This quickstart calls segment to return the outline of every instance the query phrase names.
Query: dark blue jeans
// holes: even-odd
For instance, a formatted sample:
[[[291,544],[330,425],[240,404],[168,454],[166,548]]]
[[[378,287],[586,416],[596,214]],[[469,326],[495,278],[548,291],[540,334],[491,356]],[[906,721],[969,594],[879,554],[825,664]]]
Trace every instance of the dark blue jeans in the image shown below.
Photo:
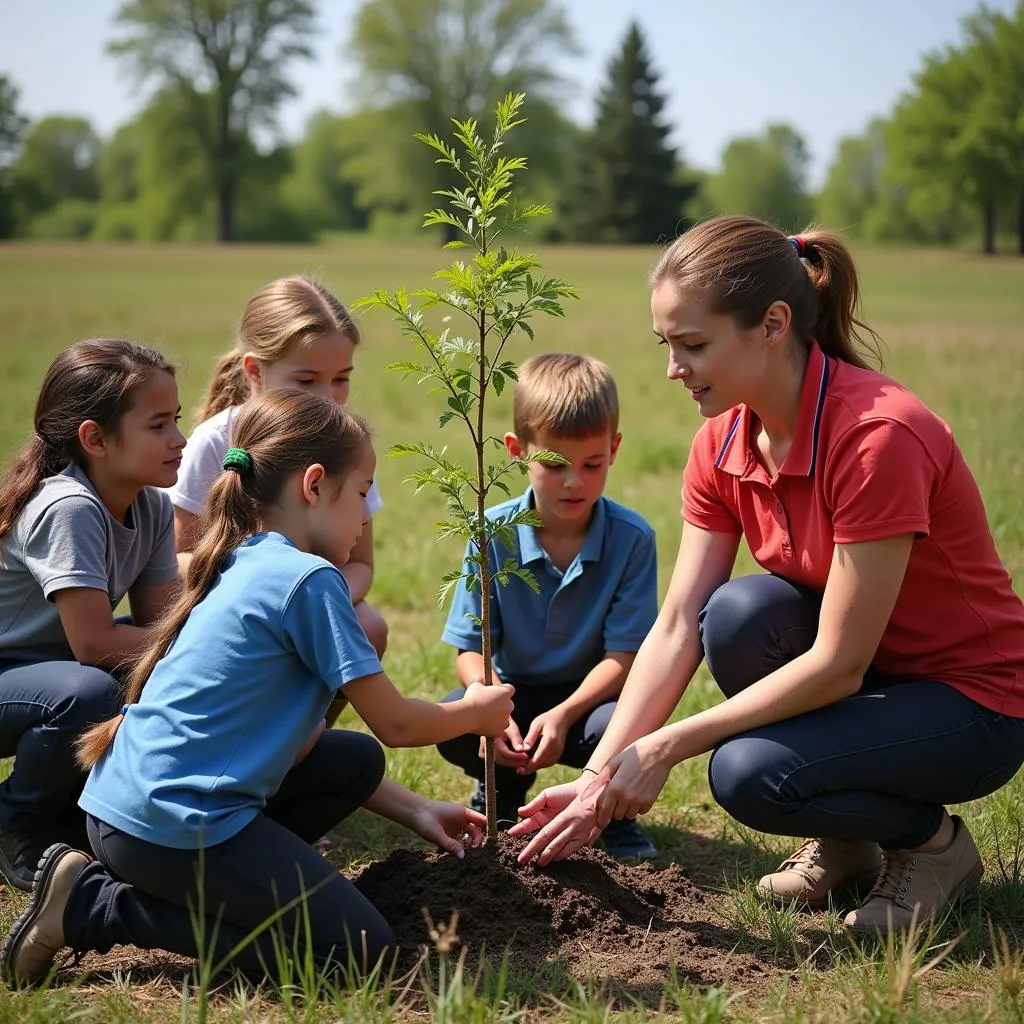
[[[85,777],[74,759],[74,742],[88,727],[113,716],[120,705],[120,685],[113,675],[99,668],[82,665],[75,661],[53,661],[21,664],[0,661],[0,757],[15,757],[12,774],[0,784],[0,827],[1,831],[45,833],[56,839],[81,845],[84,840],[84,818],[76,805]]]
[[[583,716],[568,730],[565,746],[558,763],[577,768],[584,767],[603,735],[615,709],[616,701],[608,701],[594,708]],[[525,738],[534,717],[558,705],[578,689],[578,682],[561,685],[542,686],[527,684],[516,685],[512,718]],[[459,767],[472,778],[482,780],[484,776],[484,761],[479,755],[479,735],[465,734],[438,745],[438,750],[447,761]],[[536,779],[536,774],[518,775],[514,768],[498,765],[495,769],[495,787],[498,794],[521,802]],[[461,699],[466,690],[461,686],[444,696],[443,703]]]
[[[250,976],[274,975],[278,947],[301,963],[308,951],[319,968],[347,963],[349,949],[371,966],[395,943],[391,929],[375,907],[310,844],[363,804],[375,792],[384,775],[384,753],[371,736],[343,730],[326,730],[306,759],[288,772],[279,790],[257,817],[231,839],[201,851],[166,848],[133,837],[89,816],[89,838],[97,860],[86,866],[75,883],[64,914],[65,941],[73,950],[106,952],[116,944],[131,944],[143,949],[161,949],[188,956],[198,956],[196,925],[200,904],[205,912],[201,925],[209,960],[218,961],[281,908],[290,907],[272,927],[262,933],[235,958],[232,964]]]
[[[940,825],[944,804],[972,801],[995,791],[1011,779],[1024,761],[1024,720],[990,711],[943,682],[928,680],[891,680],[871,671],[859,693],[812,712],[733,736],[717,746],[710,759],[709,778],[714,799],[735,819],[756,830],[779,835],[876,841],[886,848],[916,847],[933,836]],[[809,649],[816,636],[820,597],[777,576],[759,575],[732,580],[714,593],[699,618],[707,665],[724,695],[733,695]]]

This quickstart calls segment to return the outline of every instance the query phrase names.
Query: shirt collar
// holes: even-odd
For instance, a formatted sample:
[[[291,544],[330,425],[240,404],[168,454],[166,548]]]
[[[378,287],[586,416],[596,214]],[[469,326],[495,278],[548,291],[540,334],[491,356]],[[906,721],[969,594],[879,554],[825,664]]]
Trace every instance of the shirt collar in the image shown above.
[[[581,562],[595,562],[600,560],[603,552],[606,512],[605,500],[602,496],[594,505],[584,541],[578,557]],[[541,544],[537,528],[527,524],[520,524],[517,528],[519,547],[523,566],[538,560],[544,560],[548,557]],[[528,487],[519,500],[516,507],[517,512],[535,507],[532,488]]]
[[[799,403],[797,426],[789,451],[779,471],[788,475],[810,477],[814,475],[817,459],[824,406],[831,373],[830,361],[813,340],[809,351]]]
[[[809,350],[799,401],[796,431],[787,456],[779,472],[797,476],[813,477],[817,458],[824,405],[831,374],[830,361],[813,341]],[[751,410],[745,405],[740,405],[734,411],[721,447],[715,461],[715,468],[742,477],[754,460],[750,448]]]

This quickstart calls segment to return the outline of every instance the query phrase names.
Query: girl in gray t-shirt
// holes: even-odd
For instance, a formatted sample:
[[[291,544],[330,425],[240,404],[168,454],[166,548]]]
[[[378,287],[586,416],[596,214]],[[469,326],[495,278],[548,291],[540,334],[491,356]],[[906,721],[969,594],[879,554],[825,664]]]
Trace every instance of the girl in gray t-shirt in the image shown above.
[[[87,726],[110,716],[120,703],[117,670],[131,661],[150,639],[149,627],[174,594],[177,584],[172,508],[162,489],[175,482],[185,440],[178,428],[179,404],[173,366],[158,352],[126,341],[89,339],[68,347],[56,357],[45,377],[36,405],[33,437],[0,479],[0,758],[17,755],[11,776],[0,784],[0,871],[12,885],[29,891],[39,856],[55,840],[88,849],[76,800],[85,779],[74,758],[73,743]],[[116,620],[113,611],[125,596],[129,597],[132,625]]]

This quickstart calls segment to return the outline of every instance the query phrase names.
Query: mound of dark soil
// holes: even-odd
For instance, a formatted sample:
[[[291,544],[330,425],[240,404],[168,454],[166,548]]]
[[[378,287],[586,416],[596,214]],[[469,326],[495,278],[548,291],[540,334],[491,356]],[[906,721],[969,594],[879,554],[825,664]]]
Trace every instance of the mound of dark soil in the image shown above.
[[[541,869],[533,863],[520,867],[515,858],[524,843],[502,835],[497,842],[467,851],[464,860],[443,854],[400,850],[360,871],[352,880],[378,908],[393,927],[408,964],[424,945],[430,946],[423,910],[436,922],[445,922],[458,910],[458,938],[472,966],[484,955],[496,965],[508,947],[511,967],[517,974],[534,974],[548,967],[582,980],[588,976],[632,986],[659,985],[673,966],[680,979],[705,986],[726,981],[750,983],[771,969],[753,955],[732,952],[738,937],[714,912],[711,899],[674,866],[659,870],[649,865],[625,866],[593,848],[582,850],[573,857]]]

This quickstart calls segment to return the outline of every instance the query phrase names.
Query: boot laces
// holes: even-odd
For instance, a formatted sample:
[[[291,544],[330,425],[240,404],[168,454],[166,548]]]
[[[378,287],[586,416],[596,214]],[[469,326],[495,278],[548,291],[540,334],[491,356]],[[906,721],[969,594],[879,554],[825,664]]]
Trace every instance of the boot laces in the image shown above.
[[[914,869],[918,862],[918,857],[906,851],[883,851],[883,865],[877,881],[868,895],[868,899],[877,898],[887,899],[893,902],[904,902],[912,877]]]
[[[814,867],[822,853],[822,845],[820,839],[812,838],[804,841],[798,849],[788,858],[782,864],[780,871],[795,870],[803,872]]]

